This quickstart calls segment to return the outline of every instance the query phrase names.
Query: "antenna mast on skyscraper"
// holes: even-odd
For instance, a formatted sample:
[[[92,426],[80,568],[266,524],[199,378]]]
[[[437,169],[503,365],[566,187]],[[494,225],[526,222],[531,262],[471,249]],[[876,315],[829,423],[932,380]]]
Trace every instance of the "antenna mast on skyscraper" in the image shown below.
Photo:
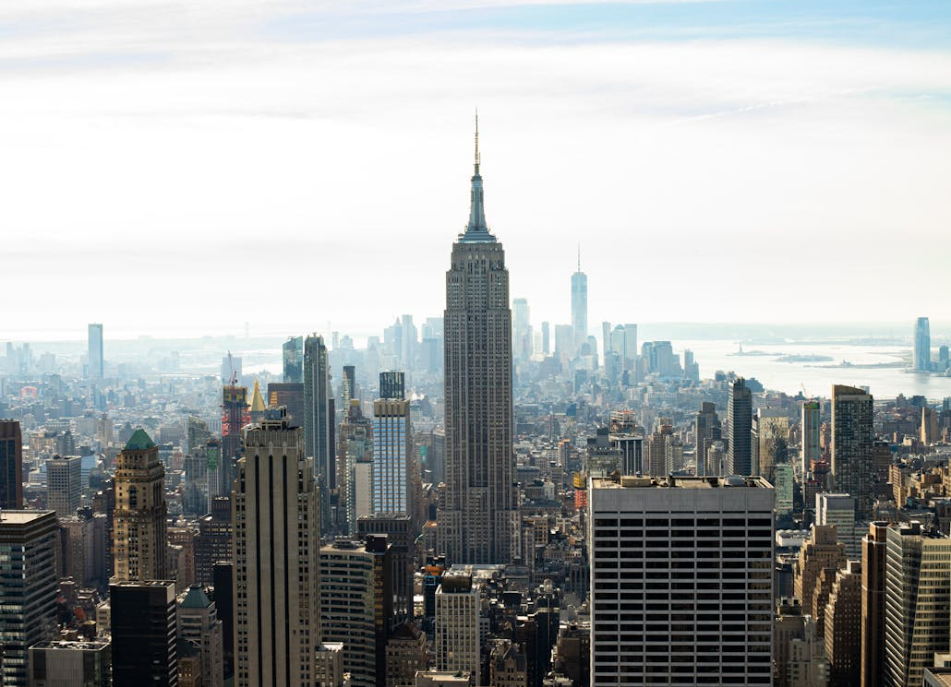
[[[476,107],[475,114],[475,142],[474,161],[475,171],[477,175],[479,173],[480,161],[479,142],[478,119],[478,111]]]

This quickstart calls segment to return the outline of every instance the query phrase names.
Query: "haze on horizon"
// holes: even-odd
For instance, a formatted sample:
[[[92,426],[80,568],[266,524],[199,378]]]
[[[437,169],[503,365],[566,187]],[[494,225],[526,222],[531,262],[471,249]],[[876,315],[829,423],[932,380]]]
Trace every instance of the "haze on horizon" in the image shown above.
[[[472,109],[478,104],[488,222],[506,250],[513,297],[527,297],[534,321],[566,322],[578,243],[589,282],[589,322],[594,333],[600,322],[908,322],[927,314],[933,323],[951,319],[943,292],[951,235],[951,45],[951,9],[939,3],[832,2],[777,0],[609,3],[395,2],[209,2],[17,0],[0,6],[0,126],[3,248],[0,252],[0,303],[8,316],[6,338],[20,331],[84,332],[86,323],[101,320],[110,332],[242,333],[247,320],[256,331],[377,330],[402,313],[441,316],[450,245],[466,221],[472,156]]]

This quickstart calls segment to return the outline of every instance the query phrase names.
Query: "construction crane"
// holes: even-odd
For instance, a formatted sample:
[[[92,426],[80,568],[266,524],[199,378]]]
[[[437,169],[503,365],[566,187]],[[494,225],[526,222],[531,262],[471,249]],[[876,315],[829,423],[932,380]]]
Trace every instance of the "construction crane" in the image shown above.
[[[800,383],[800,384],[803,394],[803,395],[806,399],[810,398],[805,386],[803,382]]]

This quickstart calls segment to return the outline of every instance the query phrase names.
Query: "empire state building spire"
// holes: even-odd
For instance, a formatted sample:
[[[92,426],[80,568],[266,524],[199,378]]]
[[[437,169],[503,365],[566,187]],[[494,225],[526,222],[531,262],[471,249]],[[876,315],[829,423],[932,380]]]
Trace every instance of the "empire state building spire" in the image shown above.
[[[475,124],[475,138],[474,171],[471,181],[471,191],[470,218],[465,232],[460,237],[460,241],[468,243],[479,242],[493,242],[497,241],[489,232],[485,218],[482,178],[480,172],[481,159],[479,149],[478,114],[476,111]]]
[[[451,264],[446,274],[446,307],[444,314],[446,477],[446,494],[437,513],[437,548],[451,564],[508,564],[520,558],[520,524],[515,454],[513,444],[512,347],[512,315],[509,305],[509,277],[502,244],[488,231],[484,216],[477,127],[470,220],[466,230],[452,247]]]

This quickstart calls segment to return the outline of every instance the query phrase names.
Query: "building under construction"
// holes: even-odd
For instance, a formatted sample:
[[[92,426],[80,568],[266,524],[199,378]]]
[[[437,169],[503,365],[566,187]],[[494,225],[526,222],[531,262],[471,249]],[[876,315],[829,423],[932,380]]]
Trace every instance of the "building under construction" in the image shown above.
[[[223,386],[222,421],[222,459],[234,461],[241,456],[241,428],[250,422],[250,413],[247,398],[248,393],[246,387],[230,384]]]

